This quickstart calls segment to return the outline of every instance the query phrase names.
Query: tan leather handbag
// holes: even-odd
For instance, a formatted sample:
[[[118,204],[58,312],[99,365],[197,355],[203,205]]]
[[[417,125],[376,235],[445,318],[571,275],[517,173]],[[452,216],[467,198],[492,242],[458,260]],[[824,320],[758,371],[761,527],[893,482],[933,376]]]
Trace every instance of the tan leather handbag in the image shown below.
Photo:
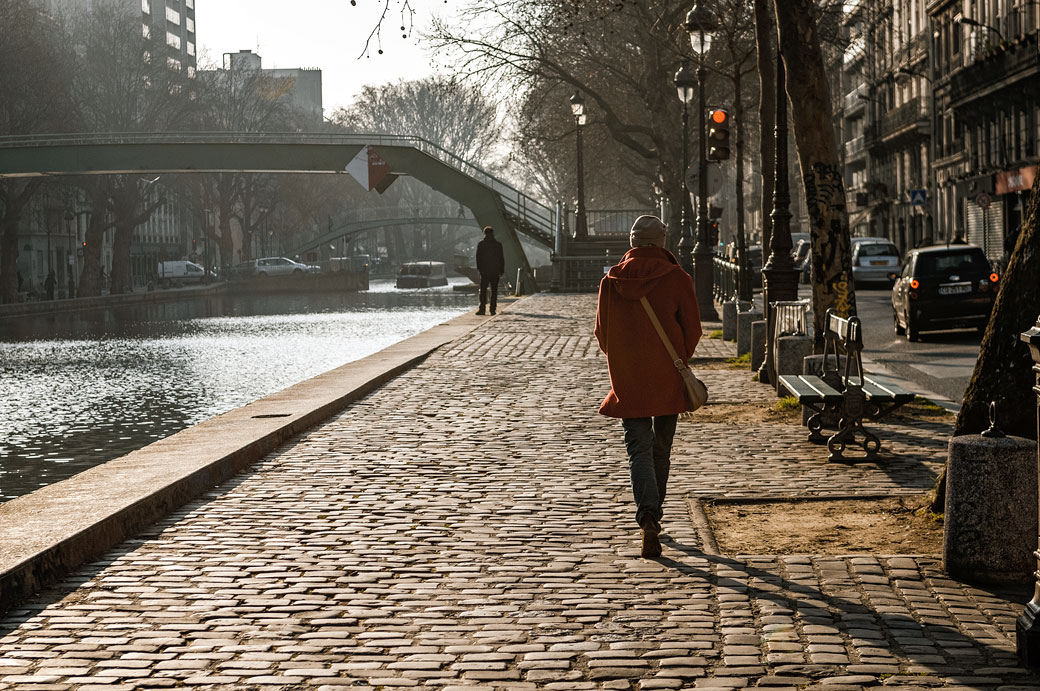
[[[685,360],[679,357],[663,329],[655,313],[645,296],[640,298],[641,303],[646,311],[649,318],[673,361],[674,365],[678,371],[682,380],[688,404],[687,412],[692,413],[704,405],[708,399],[708,392],[704,383],[695,376]]]

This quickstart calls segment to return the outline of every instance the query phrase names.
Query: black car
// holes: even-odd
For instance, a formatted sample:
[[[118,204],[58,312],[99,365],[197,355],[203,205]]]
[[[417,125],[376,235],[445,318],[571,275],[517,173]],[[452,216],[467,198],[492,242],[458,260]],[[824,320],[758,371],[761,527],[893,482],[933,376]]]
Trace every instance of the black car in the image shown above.
[[[907,254],[901,273],[895,282],[892,291],[894,327],[897,334],[906,334],[910,341],[918,340],[921,331],[960,328],[984,329],[988,322],[999,285],[999,276],[992,268],[982,249],[971,245],[944,245],[914,249]]]

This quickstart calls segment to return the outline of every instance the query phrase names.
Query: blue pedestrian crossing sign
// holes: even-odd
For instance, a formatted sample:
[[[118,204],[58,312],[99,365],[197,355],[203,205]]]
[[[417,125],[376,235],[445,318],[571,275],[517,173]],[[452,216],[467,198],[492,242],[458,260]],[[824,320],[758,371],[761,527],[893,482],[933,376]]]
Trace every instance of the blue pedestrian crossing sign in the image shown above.
[[[910,202],[912,206],[926,206],[927,193],[925,189],[911,189],[909,192],[910,198]]]

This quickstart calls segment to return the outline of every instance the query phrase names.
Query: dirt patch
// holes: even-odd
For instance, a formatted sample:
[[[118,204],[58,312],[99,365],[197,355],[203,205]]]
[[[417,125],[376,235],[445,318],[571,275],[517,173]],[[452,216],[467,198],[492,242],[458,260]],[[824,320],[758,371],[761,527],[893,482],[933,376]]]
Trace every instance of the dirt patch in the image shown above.
[[[862,500],[819,500],[737,504],[727,503],[707,505],[705,509],[721,552],[729,554],[826,554],[830,555],[858,553],[941,555],[943,532],[941,519],[928,512],[928,496]]]
[[[714,404],[710,403],[698,410],[694,415],[694,422],[741,425],[770,423],[775,424],[801,424],[801,407],[780,409],[774,404],[752,403],[744,404]]]

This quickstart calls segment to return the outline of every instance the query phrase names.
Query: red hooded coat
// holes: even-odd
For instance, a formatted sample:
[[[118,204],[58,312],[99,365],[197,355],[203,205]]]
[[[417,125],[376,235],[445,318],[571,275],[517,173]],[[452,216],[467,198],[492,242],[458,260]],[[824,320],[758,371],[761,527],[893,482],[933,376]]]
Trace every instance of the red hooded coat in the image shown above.
[[[602,351],[606,353],[611,389],[598,411],[603,415],[622,418],[648,417],[682,413],[688,408],[680,376],[639,300],[645,295],[677,353],[688,360],[700,339],[702,332],[699,310],[692,280],[669,251],[659,247],[645,246],[629,250],[617,265],[611,267],[600,283],[595,333]]]

